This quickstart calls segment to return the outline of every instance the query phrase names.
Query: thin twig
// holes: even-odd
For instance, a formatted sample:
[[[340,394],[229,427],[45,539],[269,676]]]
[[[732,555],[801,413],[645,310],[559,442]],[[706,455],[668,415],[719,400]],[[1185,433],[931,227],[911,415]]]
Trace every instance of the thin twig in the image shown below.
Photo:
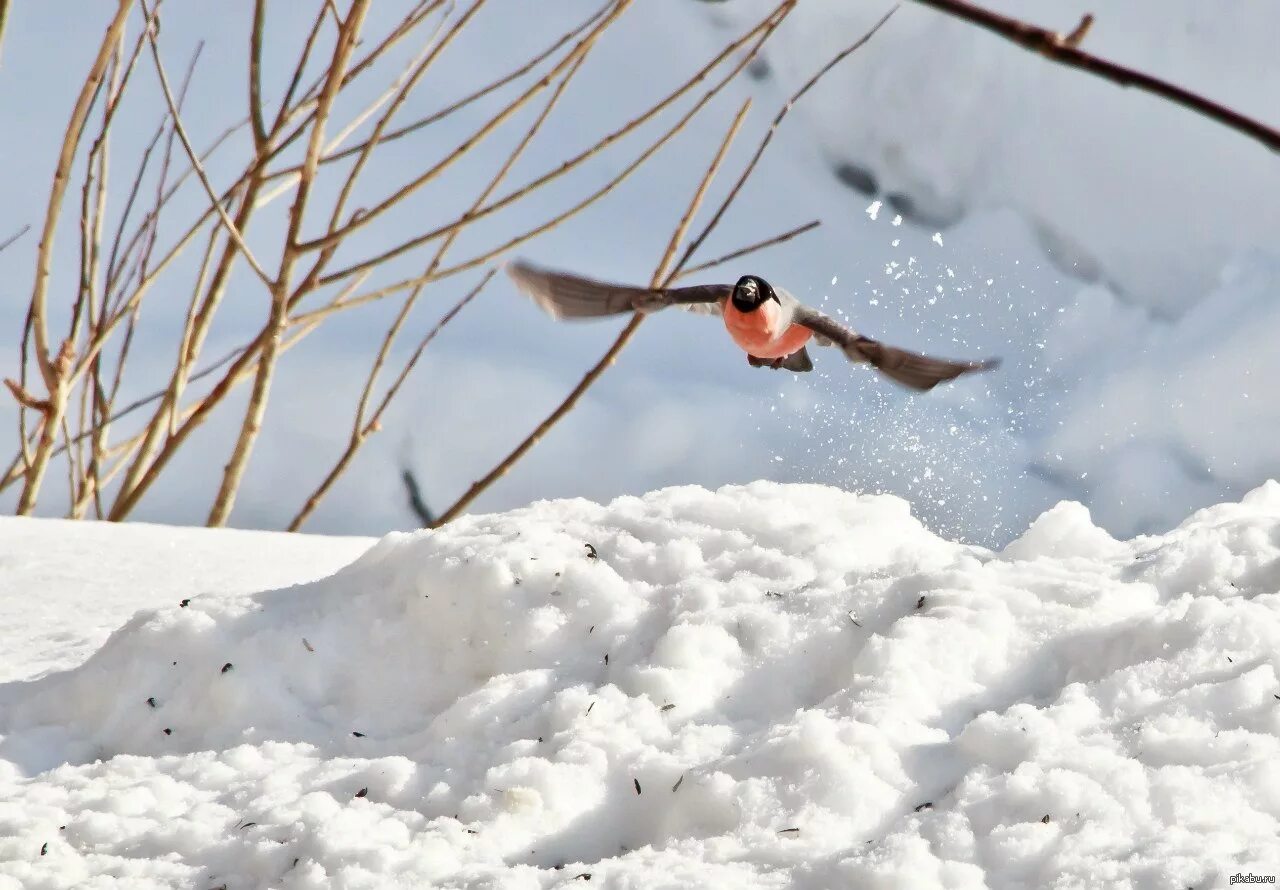
[[[773,237],[757,242],[706,262],[681,270],[676,278],[684,278],[698,273],[741,258],[772,246],[786,242],[817,227],[821,224],[821,220],[813,220],[805,224],[794,228]]]
[[[118,0],[117,8],[99,47],[98,53],[82,86],[63,139],[55,171],[38,252],[33,290],[28,317],[34,343],[37,364],[49,393],[51,411],[43,420],[38,441],[26,474],[26,480],[16,509],[17,515],[28,515],[34,507],[65,407],[67,392],[59,365],[51,354],[48,339],[46,305],[55,233],[71,169],[90,110],[111,58],[121,38],[133,0]]]
[[[249,84],[250,122],[256,149],[259,153],[265,148],[267,141],[267,133],[264,122],[261,92],[261,63],[265,24],[265,12],[266,0],[255,0],[252,29],[250,39],[250,59]]]
[[[644,313],[636,312],[601,359],[594,365],[561,403],[509,454],[488,473],[474,484],[431,525],[438,528],[460,515],[478,496],[504,475],[566,415],[573,409],[584,394],[616,359],[637,331],[644,318]],[[755,168],[779,123],[796,101],[838,62],[866,43],[893,13],[891,9],[870,31],[826,65],[790,99],[776,117],[741,177],[723,201],[696,243],[701,243],[720,220]],[[687,250],[677,265],[667,275],[662,275],[662,266],[669,261],[682,236],[673,237],[654,277],[653,284],[664,286],[676,277],[693,254],[693,249]],[[700,202],[741,121],[741,112],[694,197],[694,204]],[[687,212],[679,228],[687,228],[693,214]],[[758,43],[745,61],[749,61],[759,49]],[[783,11],[783,17],[790,11],[789,7]]]
[[[377,379],[397,337],[426,284],[415,287],[405,301],[384,338],[369,374],[359,400],[349,440],[338,460],[287,527],[291,531],[297,531],[314,511],[335,482],[344,473],[367,438],[381,427],[381,418],[413,370],[428,345],[449,322],[488,284],[496,271],[491,269],[481,282],[443,317],[439,324],[420,341],[370,417],[366,421],[366,415]],[[566,89],[576,76],[595,42],[590,40],[557,85],[541,111],[526,131],[523,137],[471,205],[472,210],[478,209],[500,185],[539,132]],[[437,250],[425,273],[427,277],[436,270],[460,233],[460,229],[449,235]],[[370,144],[376,141],[376,133]]]
[[[300,253],[300,232],[324,143],[325,128],[369,7],[372,0],[354,0],[349,13],[341,28],[324,87],[317,104],[303,170],[289,215],[288,231],[278,274],[273,282],[271,310],[264,332],[266,336],[244,419],[207,521],[210,526],[223,526],[229,516],[248,460],[260,432],[281,339],[287,323],[292,272]]]
[[[340,280],[352,274],[376,267],[386,261],[444,236],[461,226],[475,222],[527,197],[605,150],[666,109],[699,84],[736,51],[754,40],[757,47],[761,41],[760,35],[768,36],[798,0],[784,0],[757,25],[728,45],[701,69],[649,108],[572,158],[473,213],[403,242],[392,249],[323,277],[318,283],[323,286]],[[380,295],[412,287],[419,283],[416,277],[383,290]],[[659,140],[628,171],[633,171],[665,142]],[[668,139],[692,117],[687,113],[679,124],[669,130],[663,139]],[[579,205],[558,221],[563,220],[587,206],[590,201]],[[467,268],[486,264],[491,257],[479,258]],[[740,59],[733,67],[733,77],[745,65]],[[604,194],[608,189],[601,189],[591,200]],[[755,50],[751,50],[745,58],[753,58]],[[626,175],[615,177],[615,184],[623,179]],[[698,109],[708,100],[704,97]]]
[[[676,252],[686,237],[693,219],[700,207],[707,191],[722,165],[730,148],[744,124],[752,103],[750,99],[744,101],[726,133],[719,148],[679,223],[673,231],[665,251],[651,279],[651,287],[659,289],[667,287],[682,268],[687,258],[682,258],[679,265],[672,267]]]
[[[680,267],[684,266],[715,229],[752,174],[780,125],[797,102],[831,70],[843,60],[866,44],[886,23],[899,7],[895,4],[859,39],[838,53],[795,92],[784,104],[774,118],[752,157],[725,199],[703,230],[689,245],[681,259]]]
[[[2,49],[6,26],[9,6],[9,0],[0,0],[0,49]],[[0,59],[2,59],[2,54],[0,54]]]
[[[961,0],[915,0],[919,3],[1001,36],[1052,61],[1088,72],[1124,87],[1133,87],[1181,106],[1258,141],[1273,151],[1280,151],[1280,130],[1207,98],[1143,72],[1106,60],[1082,50],[1076,45],[1083,36],[1080,25],[1072,34],[1065,35],[990,11]]]
[[[31,229],[31,224],[26,224],[14,234],[0,243],[0,253],[17,241]]]
[[[294,96],[308,62],[321,28],[326,18],[326,10],[322,5],[309,32],[288,85],[281,101],[272,129],[276,132],[283,127],[288,114],[292,106]]]
[[[208,197],[229,235],[259,278],[268,288],[273,285],[272,280],[258,262],[223,205],[223,201],[217,195],[189,138],[181,121],[181,116],[169,84],[159,53],[158,44],[152,31],[149,43],[162,91],[172,119],[173,126]],[[147,0],[140,0],[145,11]]]
[[[603,7],[578,26],[560,37],[556,42],[502,77],[487,84],[440,110],[411,123],[383,134],[377,142],[381,145],[397,140],[438,122],[465,108],[526,74],[588,28],[612,6],[614,0],[610,0]],[[321,164],[325,165],[346,159],[364,150],[366,143],[361,143],[322,157]],[[296,177],[302,165],[295,165],[271,173],[267,178],[270,182],[285,177]]]
[[[297,531],[310,516],[340,476],[344,473],[364,439],[379,427],[381,414],[381,409],[366,427],[359,429],[353,435],[351,443],[289,524],[287,531]],[[481,281],[460,299],[420,341],[410,365],[422,354],[430,343],[453,319],[462,309],[476,297],[491,280],[497,269],[490,271]],[[383,402],[382,410],[390,401],[390,397]]]
[[[476,482],[452,505],[430,525],[435,529],[459,516],[479,495],[508,472],[559,420],[573,409],[581,397],[595,381],[615,360],[637,331],[645,316],[643,312],[635,312],[613,344],[597,364],[587,372],[567,398],[510,453],[482,478]],[[654,286],[660,286],[670,274],[667,269],[695,213],[745,119],[751,103],[745,102],[726,132],[719,148],[673,232],[663,256],[656,267],[652,280]]]
[[[654,140],[634,159],[604,184],[562,212],[484,252],[452,266],[387,285],[352,299],[348,305],[355,306],[376,301],[397,292],[456,275],[487,264],[516,247],[556,227],[596,203],[634,173],[688,125],[707,105],[750,61],[784,18],[778,11],[793,8],[795,0],[788,0],[775,9],[773,14],[748,34],[760,33],[750,51],[742,56],[720,80],[703,94],[694,105],[670,127]],[[518,193],[512,194],[471,214],[465,214],[458,220],[414,241],[424,242],[450,233],[490,212]],[[340,280],[348,271],[344,270],[320,279],[321,285]],[[705,68],[690,83],[700,81],[709,69]],[[403,249],[401,245],[385,256],[394,255]],[[581,161],[582,155],[566,164]],[[359,269],[366,264],[361,263],[351,268]],[[536,187],[532,182],[527,188]]]
[[[487,0],[473,0],[472,4],[459,18],[440,40],[429,44],[414,61],[403,81],[393,85],[394,94],[387,109],[378,120],[371,135],[348,174],[333,208],[327,237],[335,237],[332,242],[321,247],[334,246],[344,240],[338,235],[340,219],[355,187],[381,137],[397,113],[441,54],[463,30]],[[340,142],[354,128],[349,126],[336,142]],[[335,146],[331,143],[322,154],[331,154]],[[362,221],[368,216],[368,212],[361,212],[357,218]],[[356,226],[358,220],[354,217],[347,227]],[[312,249],[307,243],[302,249]]]
[[[368,210],[342,227],[302,245],[304,250],[313,251],[333,246],[355,231],[367,225],[433,180],[499,128],[502,124],[523,107],[586,52],[598,38],[630,5],[631,0],[618,0],[608,14],[580,39],[571,52],[558,62],[555,67],[509,103],[438,162]],[[467,11],[468,16],[475,11],[484,0],[475,0],[475,5]]]

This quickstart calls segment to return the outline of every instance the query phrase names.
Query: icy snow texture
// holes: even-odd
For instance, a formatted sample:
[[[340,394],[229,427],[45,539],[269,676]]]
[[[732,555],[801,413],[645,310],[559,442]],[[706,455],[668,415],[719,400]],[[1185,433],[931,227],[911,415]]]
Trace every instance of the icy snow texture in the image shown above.
[[[138,614],[80,668],[0,689],[0,887],[497,887],[607,886],[612,887],[1213,887],[1240,870],[1271,874],[1280,858],[1280,485],[1269,483],[1237,503],[1200,511],[1168,535],[1118,542],[1093,525],[1083,506],[1061,503],[1000,553],[949,542],[929,533],[897,498],[768,483],[722,489],[674,488],[601,506],[584,500],[548,502],[506,514],[464,518],[443,532],[389,536],[337,575],[308,585],[253,595],[209,595]],[[84,599],[113,593],[80,586]]]

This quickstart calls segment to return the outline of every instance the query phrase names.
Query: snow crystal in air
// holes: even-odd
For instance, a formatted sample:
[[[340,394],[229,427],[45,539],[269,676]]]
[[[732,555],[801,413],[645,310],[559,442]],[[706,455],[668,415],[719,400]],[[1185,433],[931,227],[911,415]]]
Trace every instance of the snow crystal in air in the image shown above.
[[[867,207],[865,211],[871,220],[875,221],[882,206],[882,202],[878,200],[873,202]]]

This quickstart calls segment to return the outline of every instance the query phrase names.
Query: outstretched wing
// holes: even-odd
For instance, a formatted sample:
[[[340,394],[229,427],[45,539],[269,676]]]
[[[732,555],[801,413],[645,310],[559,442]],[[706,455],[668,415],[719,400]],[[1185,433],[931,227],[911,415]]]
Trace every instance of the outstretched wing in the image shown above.
[[[520,260],[507,264],[507,271],[518,287],[553,317],[560,319],[577,319],[596,318],[641,311],[654,311],[674,305],[716,311],[720,301],[732,293],[730,285],[705,285],[659,290],[602,282],[568,273],[539,268]]]
[[[793,321],[814,331],[818,344],[838,346],[851,361],[869,363],[879,371],[899,383],[914,389],[926,391],[941,383],[971,372],[993,369],[999,365],[1000,359],[990,359],[973,362],[954,361],[930,357],[887,345],[862,335],[819,311],[806,306],[800,306],[796,310]]]

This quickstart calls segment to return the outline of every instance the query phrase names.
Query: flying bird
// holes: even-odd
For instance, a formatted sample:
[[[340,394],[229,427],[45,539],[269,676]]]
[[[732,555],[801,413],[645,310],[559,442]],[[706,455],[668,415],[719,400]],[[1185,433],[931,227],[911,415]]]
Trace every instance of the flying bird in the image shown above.
[[[996,368],[1000,360],[954,361],[925,356],[885,344],[861,334],[754,275],[744,275],[734,285],[720,284],[654,289],[602,282],[563,272],[539,268],[518,259],[505,267],[517,286],[554,318],[578,320],[641,312],[653,312],[673,306],[721,316],[731,338],[745,352],[750,366],[806,372],[814,368],[806,347],[810,340],[821,346],[837,346],[851,362],[868,364],[891,379],[913,389],[924,391],[964,374]]]

